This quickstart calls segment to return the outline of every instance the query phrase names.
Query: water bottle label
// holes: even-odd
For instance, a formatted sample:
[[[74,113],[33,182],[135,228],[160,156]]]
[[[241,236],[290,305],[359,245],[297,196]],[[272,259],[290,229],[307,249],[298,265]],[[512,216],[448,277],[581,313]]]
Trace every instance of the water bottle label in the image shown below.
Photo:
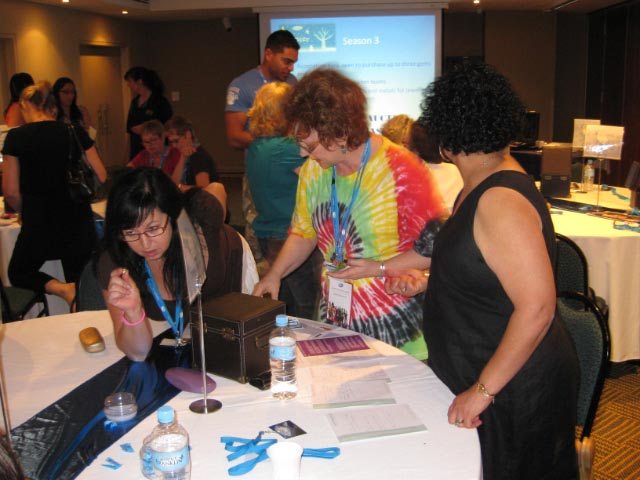
[[[295,360],[295,343],[291,346],[287,345],[281,346],[274,345],[270,345],[270,358],[276,360],[282,360],[284,361]]]
[[[154,452],[154,456],[153,461],[155,469],[162,472],[170,472],[183,469],[189,464],[189,449],[188,445],[178,451],[170,452]]]

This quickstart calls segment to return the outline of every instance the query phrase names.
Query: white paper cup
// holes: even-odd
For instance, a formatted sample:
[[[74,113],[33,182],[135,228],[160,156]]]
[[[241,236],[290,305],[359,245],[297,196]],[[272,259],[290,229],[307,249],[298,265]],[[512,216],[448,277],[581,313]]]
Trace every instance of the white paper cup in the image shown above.
[[[292,442],[278,442],[267,448],[267,453],[273,465],[273,480],[298,480],[300,472],[300,462],[303,449],[299,444]]]

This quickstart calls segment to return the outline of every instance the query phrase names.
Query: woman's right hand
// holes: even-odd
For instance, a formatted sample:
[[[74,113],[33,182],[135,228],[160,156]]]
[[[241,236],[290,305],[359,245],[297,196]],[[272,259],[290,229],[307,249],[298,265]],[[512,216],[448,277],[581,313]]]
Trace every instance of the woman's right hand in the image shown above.
[[[255,285],[252,295],[262,297],[266,294],[270,295],[272,299],[278,299],[279,290],[281,283],[280,279],[273,276],[267,275]]]
[[[402,273],[396,276],[388,276],[385,282],[385,291],[390,294],[399,294],[408,297],[414,296],[426,290],[428,285],[428,281],[429,277],[427,272],[415,269],[411,269],[409,270],[403,270]]]
[[[110,275],[110,280],[107,289],[107,300],[109,304],[123,311],[127,318],[133,321],[140,316],[142,308],[142,303],[139,290],[133,279],[126,268],[115,268]]]

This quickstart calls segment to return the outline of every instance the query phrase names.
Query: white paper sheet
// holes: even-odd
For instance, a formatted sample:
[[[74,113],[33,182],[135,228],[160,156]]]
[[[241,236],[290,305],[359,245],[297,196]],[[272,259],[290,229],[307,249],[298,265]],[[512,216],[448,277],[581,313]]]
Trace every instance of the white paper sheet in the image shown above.
[[[316,384],[312,385],[312,402],[314,408],[333,408],[364,405],[371,405],[392,404],[396,402],[387,384],[383,379],[376,381],[353,382],[338,384],[334,383],[328,384]]]
[[[427,430],[426,426],[422,424],[408,405],[403,404],[356,409],[334,413],[327,416],[339,441],[344,442],[377,437],[402,434],[423,431]]]

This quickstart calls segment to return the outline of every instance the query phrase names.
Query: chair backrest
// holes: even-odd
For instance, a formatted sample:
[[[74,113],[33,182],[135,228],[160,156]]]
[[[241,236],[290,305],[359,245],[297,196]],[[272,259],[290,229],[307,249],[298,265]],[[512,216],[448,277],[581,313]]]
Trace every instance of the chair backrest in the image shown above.
[[[608,366],[610,351],[610,342],[607,324],[599,309],[591,299],[579,292],[562,292],[558,298],[558,311],[574,341],[580,366],[581,374],[578,401],[577,424],[583,426],[582,438],[589,436],[594,421]],[[567,300],[580,302],[584,305],[584,309],[575,309],[567,304]]]
[[[102,295],[102,290],[99,284],[96,274],[93,260],[90,260],[85,266],[77,283],[76,288],[76,307],[77,311],[90,311],[103,310],[108,309]]]
[[[577,244],[567,237],[561,234],[556,233],[556,256],[554,268],[557,292],[579,292],[589,297],[588,265],[584,254]]]

